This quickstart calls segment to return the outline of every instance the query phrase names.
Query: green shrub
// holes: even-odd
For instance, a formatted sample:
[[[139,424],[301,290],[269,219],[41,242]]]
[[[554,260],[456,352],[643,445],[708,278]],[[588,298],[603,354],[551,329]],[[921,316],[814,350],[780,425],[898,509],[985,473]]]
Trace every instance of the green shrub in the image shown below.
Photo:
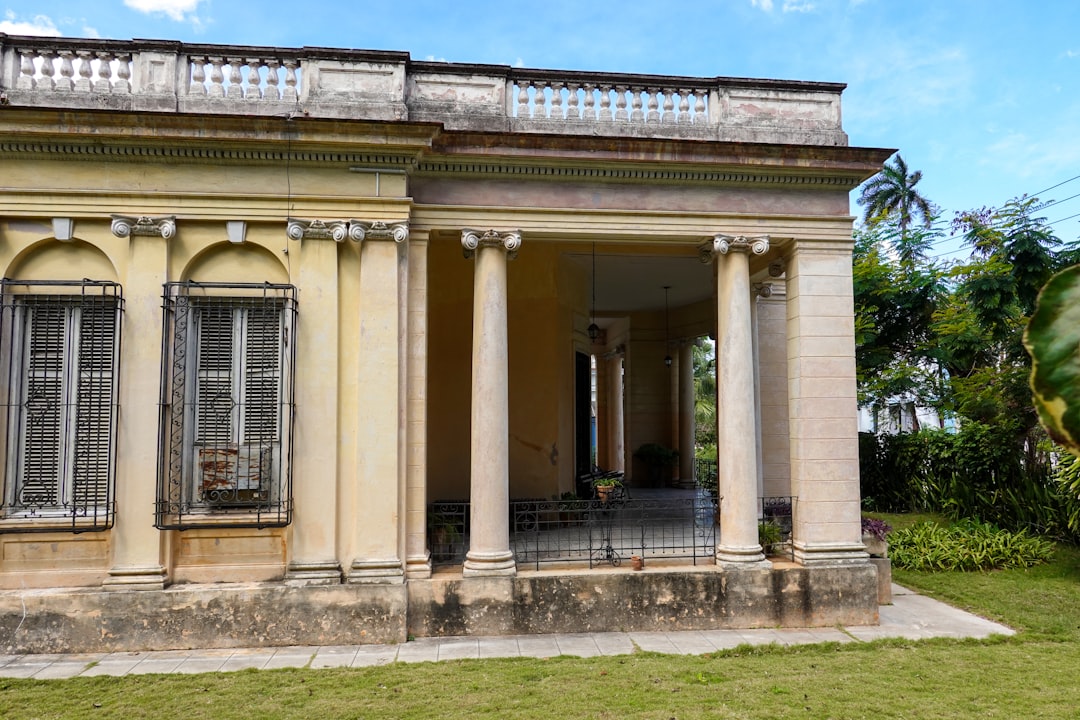
[[[889,555],[894,565],[903,569],[930,571],[969,571],[999,569],[1024,568],[1048,561],[1053,553],[1053,544],[1024,530],[1013,532],[1002,530],[991,524],[966,518],[949,527],[943,527],[934,522],[925,522],[889,534]]]

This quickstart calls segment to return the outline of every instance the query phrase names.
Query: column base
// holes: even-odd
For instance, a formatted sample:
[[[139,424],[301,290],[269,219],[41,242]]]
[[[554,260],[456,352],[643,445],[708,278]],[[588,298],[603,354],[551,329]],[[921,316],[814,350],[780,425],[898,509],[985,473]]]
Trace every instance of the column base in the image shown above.
[[[756,544],[748,546],[737,546],[725,545],[717,546],[715,553],[716,563],[723,565],[747,566],[754,564],[764,563],[771,566],[766,560],[762,547]]]
[[[324,563],[291,563],[287,568],[284,581],[286,585],[295,586],[328,585],[336,585],[342,583],[343,575],[340,565],[334,561]]]
[[[357,560],[353,562],[348,572],[347,583],[352,584],[403,584],[405,580],[405,574],[400,560],[395,559],[387,560]]]
[[[432,568],[430,560],[430,553],[425,553],[424,555],[407,558],[405,571],[407,579],[427,579],[431,577],[432,572]]]
[[[168,576],[164,567],[158,565],[145,567],[127,567],[113,568],[109,570],[109,576],[102,583],[103,589],[111,591],[163,590],[169,582]]]
[[[867,564],[869,557],[862,542],[850,543],[807,544],[796,541],[794,548],[795,561],[806,566],[829,565]]]
[[[516,563],[511,551],[486,553],[469,551],[463,564],[463,577],[499,576],[511,576],[516,575]]]

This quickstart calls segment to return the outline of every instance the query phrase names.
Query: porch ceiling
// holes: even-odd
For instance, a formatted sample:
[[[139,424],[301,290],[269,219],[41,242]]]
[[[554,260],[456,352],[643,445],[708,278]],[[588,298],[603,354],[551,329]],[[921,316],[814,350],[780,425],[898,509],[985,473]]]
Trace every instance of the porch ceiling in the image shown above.
[[[709,299],[713,293],[712,265],[702,264],[696,254],[692,257],[610,254],[597,252],[596,257],[596,314],[637,312],[663,310],[665,302],[664,286],[670,286],[669,302],[671,309]],[[582,267],[587,273],[591,272],[591,253],[572,253],[567,255],[568,259]]]

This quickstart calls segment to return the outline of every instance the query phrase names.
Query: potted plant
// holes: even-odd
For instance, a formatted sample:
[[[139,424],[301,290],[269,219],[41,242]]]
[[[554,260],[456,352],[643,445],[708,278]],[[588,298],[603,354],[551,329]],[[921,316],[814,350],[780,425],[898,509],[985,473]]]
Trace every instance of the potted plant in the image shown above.
[[[779,546],[783,543],[784,535],[783,529],[776,523],[770,520],[767,520],[759,523],[758,530],[759,543],[766,555],[771,555],[776,553]]]
[[[882,519],[864,517],[861,522],[862,540],[870,556],[884,558],[888,556],[888,548],[887,535],[893,528]]]
[[[616,488],[624,487],[622,481],[617,477],[610,475],[601,475],[594,477],[591,481],[597,498],[602,502],[608,502]]]

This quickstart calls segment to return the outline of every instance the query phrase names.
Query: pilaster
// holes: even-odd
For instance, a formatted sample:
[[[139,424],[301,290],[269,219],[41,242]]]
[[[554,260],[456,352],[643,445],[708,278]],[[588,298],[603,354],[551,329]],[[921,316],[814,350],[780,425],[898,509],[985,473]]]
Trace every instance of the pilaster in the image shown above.
[[[352,220],[349,224],[349,238],[361,243],[358,371],[360,380],[357,425],[359,448],[357,463],[357,491],[354,496],[353,558],[347,573],[348,583],[403,583],[405,573],[404,550],[401,543],[402,533],[399,523],[404,502],[402,488],[403,464],[401,439],[403,355],[401,310],[403,273],[401,266],[409,261],[404,244],[408,237],[408,223]]]
[[[305,234],[301,229],[299,241],[299,264],[297,285],[302,296],[301,319],[297,326],[297,360],[295,393],[297,412],[294,434],[294,511],[285,582],[295,585],[328,585],[342,582],[342,569],[336,556],[338,444],[326,440],[338,436],[338,386],[339,339],[338,246],[333,237],[316,232]]]
[[[430,578],[431,565],[426,536],[427,498],[427,306],[427,278],[428,244],[427,234],[414,231],[410,235],[408,268],[407,381],[407,446],[406,573],[409,578]]]
[[[159,397],[161,377],[161,343],[141,341],[161,336],[161,297],[163,284],[168,280],[169,256],[168,242],[176,232],[175,218],[113,216],[112,231],[115,236],[129,239],[128,275],[124,278],[124,333],[129,340],[121,344],[121,363],[124,373],[120,388],[116,455],[124,460],[117,464],[116,499],[116,522],[111,534],[112,564],[103,586],[111,590],[152,590],[164,588],[169,581],[165,561],[164,534],[154,526],[158,461],[158,406],[147,399]]]
[[[795,558],[806,565],[866,561],[861,541],[852,272],[850,239],[832,242],[797,241],[787,257],[787,346],[791,473],[793,494],[799,496],[794,531]]]

